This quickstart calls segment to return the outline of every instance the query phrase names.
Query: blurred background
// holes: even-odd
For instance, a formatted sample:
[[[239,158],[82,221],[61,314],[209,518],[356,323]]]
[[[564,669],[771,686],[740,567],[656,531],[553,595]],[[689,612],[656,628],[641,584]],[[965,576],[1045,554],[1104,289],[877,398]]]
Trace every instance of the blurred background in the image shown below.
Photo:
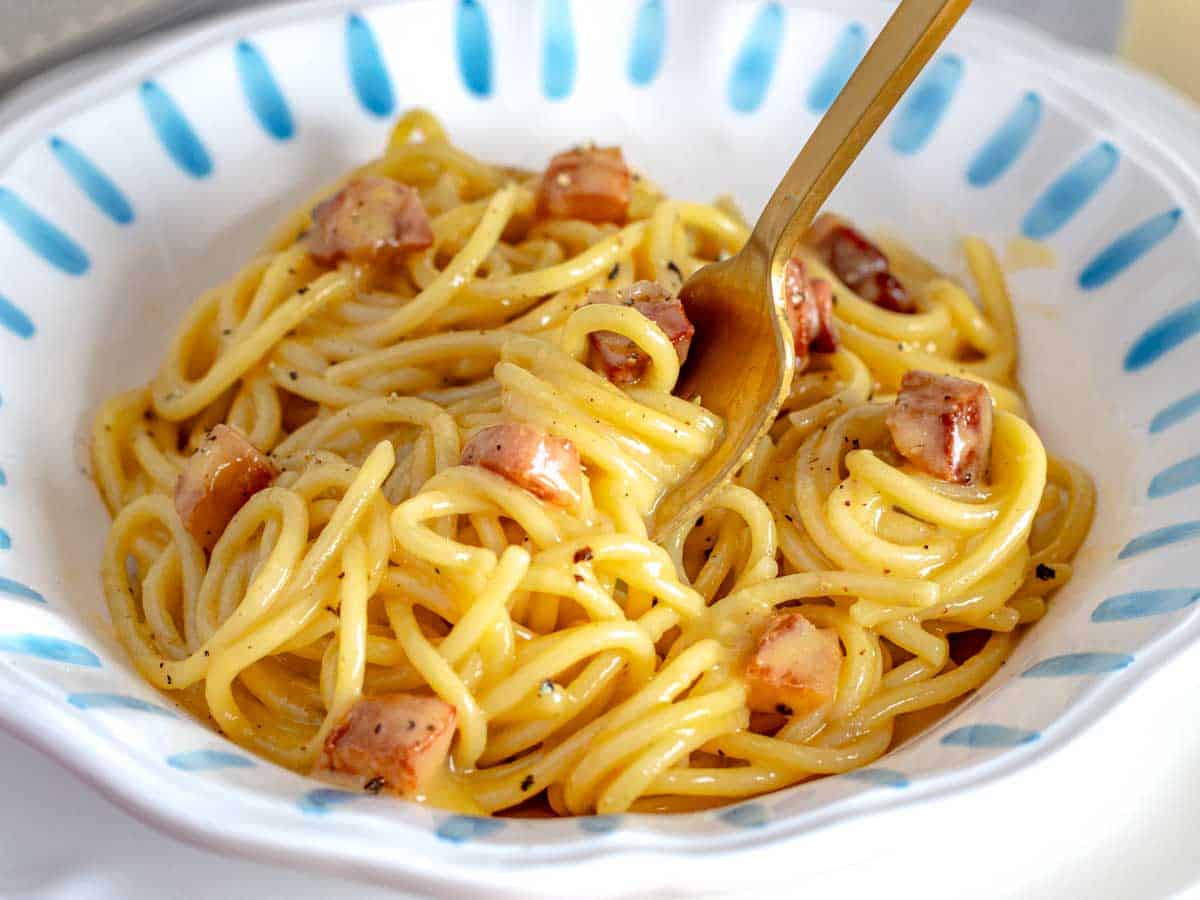
[[[1116,53],[1200,101],[1200,66],[1195,63],[1195,49],[1200,32],[1200,0],[976,0],[976,5],[1014,15],[1045,30],[1063,40],[1103,54]],[[0,95],[47,65],[74,57],[92,45],[118,37],[127,39],[166,23],[174,24],[224,11],[260,5],[264,0],[0,0]]]

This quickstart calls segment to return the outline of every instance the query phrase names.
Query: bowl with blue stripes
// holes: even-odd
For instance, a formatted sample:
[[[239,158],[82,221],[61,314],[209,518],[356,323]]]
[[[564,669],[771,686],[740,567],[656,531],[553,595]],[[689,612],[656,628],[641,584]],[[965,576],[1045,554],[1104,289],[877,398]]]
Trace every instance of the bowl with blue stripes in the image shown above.
[[[960,790],[1029,764],[1076,736],[1159,665],[1200,638],[1200,232],[1200,116],[1183,101],[1129,73],[1081,57],[1008,21],[973,12],[933,60],[837,191],[832,203],[867,226],[898,234],[954,274],[963,274],[957,237],[980,233],[1015,263],[1021,238],[1047,246],[1054,264],[1011,273],[1021,336],[1021,373],[1037,425],[1055,451],[1087,464],[1100,486],[1095,528],[1077,561],[1076,574],[997,678],[929,731],[868,768],[716,810],[671,817],[624,815],[550,821],[477,819],[330,788],[256,759],[204,727],[137,679],[110,631],[97,576],[107,518],[87,477],[86,422],[102,397],[148,380],[181,313],[201,290],[227,277],[257,249],[271,224],[316,186],[379,151],[395,116],[414,105],[434,109],[459,144],[481,156],[538,169],[555,149],[588,138],[615,144],[673,195],[704,200],[726,192],[754,212],[880,29],[889,5],[873,0],[605,0],[419,0],[351,3],[323,0],[257,11],[187,29],[61,73],[0,109],[0,723],[49,752],[131,811],[179,836],[234,852],[364,874],[415,890],[486,890],[505,897],[561,889],[565,865],[578,873],[621,864],[622,880],[573,878],[576,895],[710,887],[745,876],[721,862],[735,850],[780,851],[823,825]]]

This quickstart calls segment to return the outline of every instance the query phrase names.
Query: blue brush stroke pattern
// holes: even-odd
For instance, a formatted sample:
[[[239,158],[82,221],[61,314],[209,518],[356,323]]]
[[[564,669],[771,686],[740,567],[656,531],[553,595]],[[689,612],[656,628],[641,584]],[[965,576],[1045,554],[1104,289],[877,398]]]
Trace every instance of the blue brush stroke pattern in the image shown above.
[[[575,38],[569,0],[545,0],[542,51],[542,77],[543,93],[548,99],[557,100],[567,97],[573,91],[577,65]]]
[[[1148,489],[1148,497],[1153,500],[1165,497],[1200,484],[1200,455],[1180,462],[1161,472],[1152,479]]]
[[[580,830],[592,834],[606,834],[611,833],[619,827],[622,821],[621,815],[594,815],[577,817],[576,821]]]
[[[1109,142],[1102,142],[1084,155],[1054,181],[1040,196],[1025,216],[1021,226],[1022,234],[1031,239],[1040,240],[1054,235],[1063,227],[1090,201],[1116,170],[1119,160],[1119,150]]]
[[[1200,332],[1200,301],[1196,301],[1186,306],[1174,311],[1152,326],[1137,339],[1126,355],[1124,362],[1125,370],[1131,372],[1138,371],[1155,362],[1164,355]]]
[[[759,12],[744,38],[735,60],[727,88],[728,101],[733,109],[741,113],[749,113],[758,109],[764,100],[773,77],[784,35],[785,25],[785,11],[779,2],[772,2],[765,5]]]
[[[456,37],[456,52],[460,74],[467,89],[476,96],[487,97],[492,93],[492,58],[491,39],[486,12],[479,0],[460,0],[457,10],[455,27]]]
[[[0,219],[34,252],[49,264],[70,275],[79,276],[87,272],[90,267],[90,261],[84,250],[61,230],[29,206],[8,188],[0,188]]]
[[[184,771],[202,771],[229,768],[253,768],[256,764],[253,760],[243,755],[219,750],[204,749],[171,755],[166,758],[167,764],[174,768]]]
[[[665,54],[667,27],[666,10],[663,0],[644,0],[637,14],[628,64],[628,77],[635,85],[644,86],[650,84],[659,73]]]
[[[1161,411],[1154,417],[1149,426],[1149,433],[1154,434],[1159,433],[1200,411],[1200,390],[1173,403]]]
[[[2,528],[0,528],[0,550],[7,550],[11,549],[12,544],[10,535]]]
[[[910,779],[904,774],[895,770],[883,768],[872,767],[851,771],[844,774],[846,778],[871,784],[899,789],[910,786]]]
[[[254,44],[246,40],[240,40],[235,47],[235,63],[247,103],[262,127],[274,139],[285,142],[295,135],[295,124],[288,103],[263,54]]]
[[[1177,208],[1154,217],[1121,236],[1096,256],[1082,271],[1078,280],[1080,288],[1086,291],[1095,290],[1106,285],[1152,250],[1172,233],[1182,218],[1183,212]]]
[[[312,790],[303,795],[298,802],[298,806],[303,813],[313,815],[324,815],[336,807],[347,803],[358,798],[359,794],[343,790],[326,788]]]
[[[0,486],[5,486],[7,483],[7,478],[2,468],[0,468]]]
[[[151,713],[177,719],[177,714],[169,709],[129,695],[111,693],[87,692],[70,694],[67,698],[67,702],[79,709],[121,709]]]
[[[0,594],[5,594],[34,602],[43,604],[46,602],[42,594],[35,590],[25,585],[10,579],[4,577],[0,577]]]
[[[994,724],[977,724],[959,728],[947,733],[941,740],[942,745],[984,748],[997,748],[1019,746],[1036,741],[1041,735],[1037,732]]]
[[[1133,592],[1112,597],[1102,602],[1092,613],[1091,620],[1097,623],[1117,622],[1153,616],[1182,610],[1200,599],[1200,589],[1190,588]]]
[[[174,162],[187,174],[198,179],[207,177],[213,172],[213,163],[206,147],[176,104],[163,88],[154,81],[145,81],[141,86],[141,98],[145,112],[159,140]]]
[[[717,818],[729,825],[740,828],[758,828],[767,824],[768,816],[765,808],[760,803],[748,803],[725,809],[717,814]]]
[[[74,145],[57,136],[52,136],[48,143],[59,162],[80,188],[102,212],[115,222],[123,225],[131,223],[135,217],[133,208],[126,196],[111,179]]]
[[[807,98],[808,109],[816,115],[826,112],[843,89],[865,54],[867,46],[867,32],[860,23],[852,23],[844,29],[827,60],[812,83]]]
[[[1033,92],[1027,92],[1014,110],[978,152],[968,167],[967,178],[969,184],[978,188],[990,186],[1008,171],[1029,145],[1041,124],[1043,104],[1040,96]]]
[[[504,822],[499,819],[476,816],[456,815],[445,819],[436,829],[436,836],[441,840],[453,843],[463,843],[474,840],[485,838],[498,832],[504,828]]]
[[[1131,655],[1105,652],[1082,652],[1057,656],[1043,660],[1024,671],[1021,677],[1032,678],[1052,678],[1111,673],[1128,667],[1135,660]]]
[[[85,667],[100,668],[102,663],[95,653],[78,643],[50,636],[32,634],[0,635],[0,651]]]
[[[387,117],[394,111],[395,101],[391,80],[373,31],[369,23],[357,13],[347,16],[345,36],[347,57],[351,82],[358,101],[365,110],[376,117]]]
[[[1139,536],[1128,542],[1118,555],[1118,559],[1127,559],[1166,546],[1194,539],[1200,537],[1200,520],[1172,525],[1157,529]]]
[[[964,71],[964,64],[961,58],[952,54],[946,54],[935,61],[921,77],[900,104],[891,137],[891,144],[894,150],[903,155],[914,155],[924,148],[939,126],[961,82]]]

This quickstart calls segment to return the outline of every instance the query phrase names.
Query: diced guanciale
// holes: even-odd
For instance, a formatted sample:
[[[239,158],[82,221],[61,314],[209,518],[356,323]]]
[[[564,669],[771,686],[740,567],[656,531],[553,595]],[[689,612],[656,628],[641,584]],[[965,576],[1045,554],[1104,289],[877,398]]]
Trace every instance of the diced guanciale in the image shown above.
[[[456,712],[454,707],[437,698],[404,693],[394,693],[360,699],[326,738],[321,764],[329,771],[361,776],[373,790],[386,789],[407,796],[418,794],[427,788],[431,779],[445,765],[455,728]]]
[[[433,244],[433,233],[428,216],[418,193],[413,187],[385,177],[369,175],[353,180],[334,196],[322,202],[314,209],[312,226],[305,238],[309,253],[322,264],[332,264],[342,259],[358,262],[380,262],[393,260],[410,251],[426,249]]]
[[[277,475],[277,469],[268,457],[261,453],[236,430],[224,424],[218,424],[210,430],[198,448],[185,463],[176,482],[174,498],[176,509],[185,528],[207,551],[212,549],[233,517],[254,494],[270,485]]]
[[[553,157],[541,180],[537,204],[539,217],[555,219],[580,219],[596,223],[608,222],[623,223],[626,218],[631,195],[632,176],[619,147],[587,147],[568,150]]]
[[[596,290],[589,293],[587,302],[631,306],[658,326],[672,343],[681,364],[686,360],[695,330],[687,316],[680,300],[655,281],[641,280],[617,292]],[[590,334],[592,367],[616,384],[621,385],[635,383],[643,377],[650,363],[649,357],[631,340],[613,332],[601,331]]]
[[[922,371],[909,371],[903,378],[895,405],[886,418],[896,449],[920,470],[941,480],[963,484],[977,483],[984,477],[989,464],[993,422],[993,406],[986,387],[976,382]]]
[[[828,213],[818,217],[806,235],[806,242],[820,253],[824,261],[845,285],[865,300],[890,311],[901,313],[913,313],[916,309],[915,303],[903,285],[891,272],[888,257],[861,232],[844,219]]]
[[[838,347],[838,336],[833,311],[833,289],[828,280],[809,278],[802,261],[792,258],[785,264],[783,286],[787,315],[793,336],[797,358],[797,368],[802,370],[807,361],[810,350],[825,353],[835,352]]]
[[[759,640],[745,672],[749,707],[753,712],[803,716],[832,703],[835,697],[843,656],[838,636],[832,629],[818,628],[800,612],[779,612],[774,615]]]
[[[464,447],[461,459],[462,465],[476,465],[496,473],[545,501],[568,508],[579,504],[582,492],[582,470],[578,450],[571,441],[554,436],[537,427],[522,423],[504,423],[478,431]]]

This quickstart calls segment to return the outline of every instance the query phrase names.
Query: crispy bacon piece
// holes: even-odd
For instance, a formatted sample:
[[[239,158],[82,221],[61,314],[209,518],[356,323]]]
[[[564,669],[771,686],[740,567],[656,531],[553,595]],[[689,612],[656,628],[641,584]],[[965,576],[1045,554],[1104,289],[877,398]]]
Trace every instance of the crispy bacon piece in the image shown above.
[[[695,330],[687,316],[680,300],[657,282],[641,280],[618,292],[596,290],[589,293],[587,302],[631,306],[659,326],[674,347],[681,364],[686,360]],[[649,365],[649,357],[641,351],[633,341],[613,332],[601,331],[590,334],[592,367],[603,374],[616,385],[635,383],[643,377]]]
[[[922,371],[909,371],[903,378],[895,405],[887,417],[887,425],[899,452],[921,470],[941,480],[963,484],[976,483],[982,479],[989,465],[993,414],[992,401],[985,386],[975,382]]]
[[[360,699],[326,738],[322,765],[330,771],[347,773],[364,777],[371,790],[388,789],[410,797],[426,788],[430,780],[445,764],[455,729],[456,712],[454,707],[437,698],[404,693],[395,693]]]
[[[548,502],[565,507],[573,507],[580,501],[582,492],[582,471],[578,450],[571,441],[553,436],[532,425],[510,422],[483,429],[475,434],[464,447],[461,459],[462,465],[477,465],[494,472]]]
[[[343,258],[358,262],[369,262],[393,259],[410,251],[428,248],[433,242],[433,233],[428,216],[417,191],[410,186],[385,177],[369,175],[354,179],[335,195],[319,204],[313,211],[313,224],[305,239],[310,254],[322,264],[332,264]]]
[[[632,176],[619,147],[587,147],[568,150],[553,157],[541,180],[537,203],[538,215],[543,218],[564,219],[581,219],[593,222],[610,222],[621,223],[625,221],[630,200]]]
[[[818,217],[806,235],[806,242],[820,253],[826,263],[844,284],[864,299],[886,309],[901,313],[914,313],[917,307],[902,283],[891,274],[889,261],[883,252],[845,219],[826,213]]]
[[[783,285],[788,319],[794,338],[798,369],[802,369],[810,350],[826,353],[835,352],[838,347],[838,336],[833,311],[833,296],[832,287],[827,280],[809,278],[801,261],[793,257],[785,264]]]
[[[745,672],[749,709],[759,713],[776,713],[787,716],[808,714],[832,702],[835,698],[843,656],[838,636],[832,629],[818,628],[800,612],[777,612],[758,642]]]
[[[206,550],[211,550],[231,520],[252,495],[269,486],[277,474],[277,469],[268,457],[261,453],[236,430],[224,424],[219,424],[210,430],[201,444],[184,465],[175,485],[175,506],[184,526]]]

